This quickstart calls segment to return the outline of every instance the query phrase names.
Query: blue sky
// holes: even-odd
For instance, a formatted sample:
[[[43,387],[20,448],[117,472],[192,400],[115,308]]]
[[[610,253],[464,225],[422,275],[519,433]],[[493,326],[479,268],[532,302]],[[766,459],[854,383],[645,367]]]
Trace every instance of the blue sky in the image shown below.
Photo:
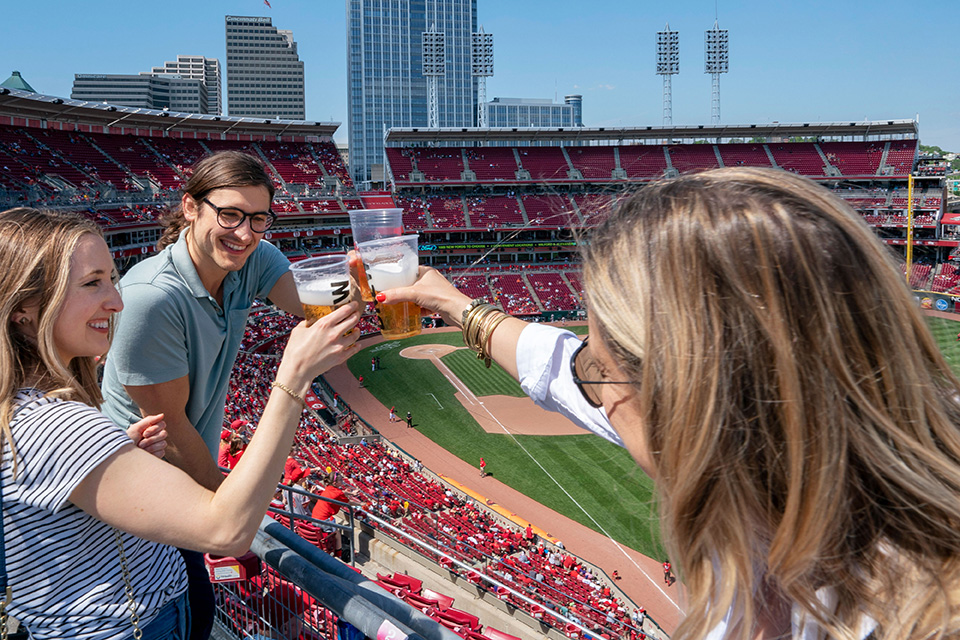
[[[836,0],[681,0],[654,2],[643,0],[478,0],[479,21],[495,40],[495,76],[487,81],[487,97],[562,98],[567,93],[582,93],[585,126],[632,126],[661,124],[662,79],[654,74],[655,33],[667,23],[680,33],[680,75],[673,77],[673,120],[675,124],[710,124],[711,77],[703,73],[703,31],[713,25],[716,6],[720,27],[730,30],[730,72],[721,78],[722,122],[730,124],[898,119],[920,117],[921,142],[960,152],[960,74],[950,57],[960,25],[960,3],[948,0],[929,0],[913,11],[903,2]],[[346,139],[345,8],[343,0],[271,0],[271,10],[261,0],[201,1],[87,0],[83,2],[5,2],[3,14],[4,34],[0,41],[0,77],[16,69],[40,92],[68,97],[74,73],[138,73],[184,53],[224,59],[224,14],[272,16],[275,27],[293,30],[306,71],[307,119],[343,122],[336,138]]]

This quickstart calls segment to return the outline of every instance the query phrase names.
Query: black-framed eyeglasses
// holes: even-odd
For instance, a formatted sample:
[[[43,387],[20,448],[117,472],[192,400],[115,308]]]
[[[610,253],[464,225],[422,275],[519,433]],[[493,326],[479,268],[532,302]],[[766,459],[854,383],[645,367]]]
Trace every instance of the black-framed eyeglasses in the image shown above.
[[[272,227],[277,219],[277,215],[271,210],[260,212],[248,213],[236,207],[219,207],[205,197],[201,200],[214,209],[217,215],[218,224],[225,229],[232,229],[237,228],[242,225],[244,220],[249,218],[251,230],[256,233],[263,233]]]
[[[599,380],[600,371],[594,359],[589,356],[589,352],[585,352],[589,336],[584,339],[571,356],[570,365],[573,381],[577,386],[585,399],[592,407],[599,408],[603,406],[599,388],[592,385],[619,384],[632,384],[628,381]]]

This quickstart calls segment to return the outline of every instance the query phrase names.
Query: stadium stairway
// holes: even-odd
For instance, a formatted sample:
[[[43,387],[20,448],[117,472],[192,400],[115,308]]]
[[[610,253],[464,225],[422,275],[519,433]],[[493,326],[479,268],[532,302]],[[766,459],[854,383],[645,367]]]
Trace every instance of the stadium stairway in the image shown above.
[[[713,150],[719,167],[721,168],[725,167],[719,148],[716,144],[711,145]]]
[[[568,276],[564,271],[560,271],[560,275],[561,279],[569,288],[574,296],[579,297],[582,303],[583,295],[582,289],[580,289],[571,282]]]
[[[522,197],[517,196],[516,199],[518,204],[518,208],[520,213],[522,217],[524,227],[530,227],[530,221]]]
[[[779,166],[776,161],[767,143],[762,144],[764,151],[768,158],[770,162],[772,167],[779,168]]]
[[[460,577],[406,548],[400,543],[389,538],[379,539],[361,530],[356,548],[356,563],[365,576],[375,579],[377,574],[405,573],[422,581],[422,587],[454,597],[454,607],[478,617],[484,626],[491,626],[522,638],[545,637],[560,639],[564,637],[559,631],[542,625],[524,612],[508,604]]]
[[[571,159],[566,146],[561,146],[560,148],[568,166],[567,175],[570,179],[582,180],[583,176],[580,170],[575,167]]]
[[[120,162],[88,136],[85,136],[81,134],[81,136],[89,145],[100,153],[108,160],[121,170],[127,174],[127,179],[141,189],[147,190],[148,184],[160,187],[157,184],[145,177],[138,176],[129,166]]]
[[[330,174],[327,172],[326,168],[323,163],[322,163],[316,150],[310,142],[305,145],[309,151],[314,161],[324,177],[329,177]]]
[[[289,192],[289,188],[282,175],[271,162],[264,151],[257,144],[251,144],[252,147],[257,155],[267,168],[273,180],[282,187],[283,191]]]
[[[520,156],[518,147],[513,147],[513,153],[518,168],[516,172],[516,179],[528,181],[531,179],[531,173],[524,167]]]
[[[538,294],[535,288],[531,283],[526,273],[522,273],[521,276],[525,286],[529,292],[530,297],[534,302],[541,313],[545,311],[545,307]]]
[[[826,175],[839,176],[841,175],[840,170],[829,161],[829,159],[818,143],[814,143],[814,147],[821,159],[824,165]]]
[[[887,162],[889,155],[890,147],[890,143],[888,140],[884,145],[880,163],[877,171],[877,175],[883,175],[884,170],[887,166]]]
[[[464,219],[464,227],[467,229],[473,228],[473,224],[470,218],[469,207],[465,195],[460,195],[461,205],[463,213]],[[432,227],[432,217],[430,223]]]

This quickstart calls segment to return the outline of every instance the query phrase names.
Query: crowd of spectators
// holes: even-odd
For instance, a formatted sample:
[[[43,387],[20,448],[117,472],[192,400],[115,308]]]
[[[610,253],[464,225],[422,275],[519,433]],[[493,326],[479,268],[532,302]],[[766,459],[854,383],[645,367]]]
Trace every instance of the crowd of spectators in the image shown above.
[[[469,566],[475,579],[515,606],[529,609],[530,605],[484,582],[480,576],[485,575],[512,586],[542,605],[543,613],[557,612],[611,637],[629,637],[630,615],[637,613],[616,596],[613,583],[559,547],[536,539],[531,532],[489,511],[483,506],[433,478],[419,461],[399,452],[377,436],[345,444],[324,418],[356,418],[348,406],[317,386],[316,395],[325,397],[327,413],[305,412],[284,480],[287,484],[352,504],[355,516],[384,535],[392,536],[439,562],[443,558],[427,548],[432,547]],[[235,364],[228,395],[223,438],[226,464],[242,455],[244,441],[251,436],[270,390],[284,336],[296,320],[258,303],[251,314],[241,352]],[[279,493],[275,505],[286,511],[324,516],[321,520],[339,517],[334,513],[326,513],[323,501],[303,501]],[[332,528],[328,535],[317,534],[316,543],[335,553],[340,546]],[[308,525],[291,525],[309,539],[315,533]],[[401,536],[382,521],[404,532]]]

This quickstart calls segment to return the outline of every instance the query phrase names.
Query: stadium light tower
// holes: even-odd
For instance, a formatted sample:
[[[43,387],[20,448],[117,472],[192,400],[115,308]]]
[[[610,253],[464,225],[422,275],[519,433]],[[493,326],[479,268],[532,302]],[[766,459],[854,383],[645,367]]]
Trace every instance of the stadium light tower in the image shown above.
[[[439,78],[445,75],[446,60],[445,51],[445,33],[436,31],[435,25],[431,25],[430,31],[423,32],[422,36],[423,48],[423,75],[427,78],[428,92],[428,127],[434,128],[439,127],[438,93],[437,84]]]
[[[493,35],[485,33],[481,24],[479,33],[472,33],[471,50],[471,75],[478,79],[477,117],[478,127],[486,127],[486,78],[493,76]]]
[[[679,74],[679,32],[670,30],[668,22],[664,30],[657,32],[657,48],[656,75],[663,75],[663,125],[672,125],[672,75]]]
[[[712,75],[711,125],[720,125],[721,114],[720,109],[720,74],[729,72],[729,43],[728,30],[722,30],[718,28],[718,21],[715,20],[714,28],[705,32],[705,73]]]

